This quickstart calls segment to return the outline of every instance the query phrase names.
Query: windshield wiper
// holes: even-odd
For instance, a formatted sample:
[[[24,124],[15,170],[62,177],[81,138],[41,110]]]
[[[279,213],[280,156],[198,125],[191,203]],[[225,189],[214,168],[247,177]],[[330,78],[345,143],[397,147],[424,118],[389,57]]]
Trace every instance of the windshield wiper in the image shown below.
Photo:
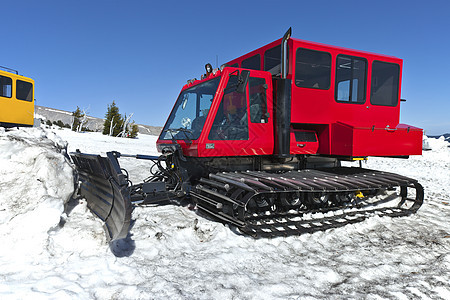
[[[177,129],[170,129],[170,128],[163,131],[163,132],[167,132],[171,134],[172,140],[172,141],[176,143],[176,140],[173,133],[183,132],[184,136],[185,134],[186,139],[190,144],[192,143],[192,139],[186,134],[189,133],[193,136],[193,132],[191,130],[184,128],[181,127]]]
[[[180,128],[176,130],[182,131],[189,143],[192,143],[192,139],[188,137],[187,133],[190,133],[192,136],[193,138],[193,132],[191,130],[184,128]]]

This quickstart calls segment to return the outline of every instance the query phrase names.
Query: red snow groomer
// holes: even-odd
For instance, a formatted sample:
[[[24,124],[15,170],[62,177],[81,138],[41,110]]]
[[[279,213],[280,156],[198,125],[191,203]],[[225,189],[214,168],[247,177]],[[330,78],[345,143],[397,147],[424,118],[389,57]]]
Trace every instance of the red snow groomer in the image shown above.
[[[423,188],[416,180],[395,174],[356,167],[341,167],[341,161],[365,160],[369,156],[406,158],[410,155],[420,155],[422,150],[422,129],[399,123],[402,62],[399,58],[315,43],[291,38],[290,28],[284,37],[227,63],[219,69],[213,69],[208,63],[205,74],[199,79],[189,80],[182,90],[157,141],[157,148],[162,156],[127,155],[109,151],[106,157],[78,152],[70,153],[82,182],[78,193],[86,198],[92,211],[104,221],[108,237],[112,240],[127,237],[133,205],[153,204],[185,198],[191,199],[199,211],[238,228],[242,232],[257,237],[288,235],[314,232],[361,221],[370,216],[404,216],[416,212],[423,202]],[[129,184],[127,173],[122,172],[118,160],[121,156],[153,160],[152,175],[142,183],[135,185]]]

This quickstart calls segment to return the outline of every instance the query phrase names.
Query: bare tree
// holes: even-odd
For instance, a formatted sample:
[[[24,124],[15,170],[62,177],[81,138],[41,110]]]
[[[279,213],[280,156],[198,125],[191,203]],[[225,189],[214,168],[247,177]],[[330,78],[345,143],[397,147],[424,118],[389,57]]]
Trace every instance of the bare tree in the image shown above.
[[[130,133],[130,129],[128,128],[130,124],[131,117],[132,117],[134,113],[131,113],[127,118],[125,114],[125,119],[123,123],[122,131],[118,134],[118,137],[128,137],[129,133]]]
[[[109,132],[109,136],[112,136],[113,134],[114,129],[116,126],[116,124],[114,124],[114,115],[111,120],[111,123]]]
[[[83,126],[84,128],[88,121],[88,115],[87,115],[89,111],[90,106],[86,109],[87,108],[83,108],[81,116],[80,122],[76,131],[78,132],[82,131],[83,128]]]

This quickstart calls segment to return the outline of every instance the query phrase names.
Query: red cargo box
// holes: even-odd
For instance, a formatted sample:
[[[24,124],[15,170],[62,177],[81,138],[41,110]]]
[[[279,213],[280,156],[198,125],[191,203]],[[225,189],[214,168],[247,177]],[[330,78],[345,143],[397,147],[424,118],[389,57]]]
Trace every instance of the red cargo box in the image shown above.
[[[363,156],[397,156],[422,155],[422,140],[423,134],[422,129],[404,124],[400,124],[393,128],[386,127],[384,128],[378,128],[374,126],[369,128],[365,127],[356,127],[339,122],[332,125],[331,144],[332,145],[331,152],[332,155],[338,155],[358,157]]]
[[[296,130],[291,127],[290,138],[290,154],[316,154],[318,149],[319,145],[316,132],[311,130]]]

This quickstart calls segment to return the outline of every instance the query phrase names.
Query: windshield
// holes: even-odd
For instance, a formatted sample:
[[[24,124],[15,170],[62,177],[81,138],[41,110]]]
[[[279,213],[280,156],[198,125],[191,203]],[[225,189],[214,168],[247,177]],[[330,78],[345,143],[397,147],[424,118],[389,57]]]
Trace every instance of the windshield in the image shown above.
[[[220,77],[218,77],[213,79],[188,89],[187,89],[180,94],[173,110],[161,135],[160,139],[193,140],[198,139],[203,128],[207,116],[220,81]]]

